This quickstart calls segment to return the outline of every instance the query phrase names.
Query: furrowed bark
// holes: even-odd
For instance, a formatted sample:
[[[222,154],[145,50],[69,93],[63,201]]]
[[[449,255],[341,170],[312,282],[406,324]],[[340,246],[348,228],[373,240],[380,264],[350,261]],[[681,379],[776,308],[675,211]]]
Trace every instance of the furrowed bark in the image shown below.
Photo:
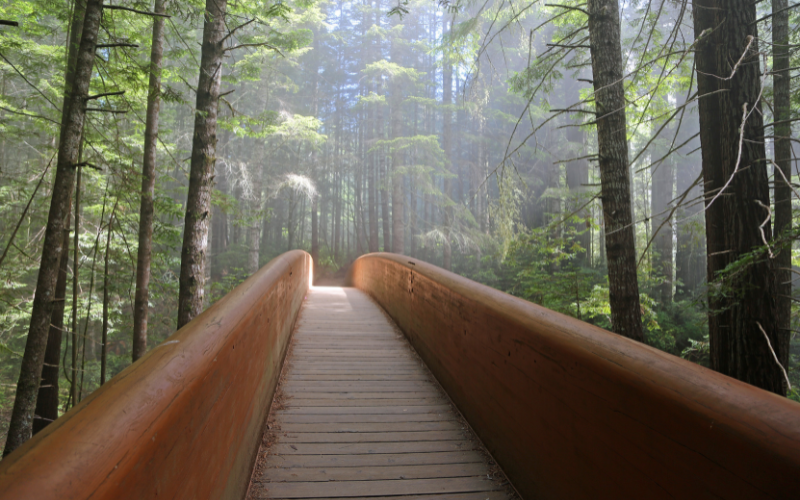
[[[133,326],[132,359],[133,363],[146,353],[147,347],[149,284],[151,273],[151,262],[154,209],[154,195],[157,142],[159,123],[161,74],[164,37],[164,18],[158,15],[154,19],[151,51],[148,102],[146,116],[140,209],[136,279]],[[165,0],[155,0],[154,13],[165,14]]]
[[[791,91],[789,39],[789,21],[788,0],[772,0],[773,85],[774,93],[774,141],[775,163],[782,173],[776,172],[774,176],[775,186],[774,190],[775,210],[774,233],[777,238],[792,233],[792,189],[787,181],[791,181],[791,160],[792,156],[791,133]],[[779,338],[784,344],[780,351],[786,355],[783,359],[779,358],[784,367],[787,367],[791,324],[792,266],[792,241],[790,237],[783,245],[776,257],[776,264],[778,299],[777,298]]]
[[[85,99],[88,93],[95,56],[95,49],[102,10],[102,0],[87,0],[84,23],[73,76],[65,98],[57,164],[37,283],[32,308],[31,320],[20,372],[4,455],[6,456],[30,438],[34,413],[43,365],[63,246],[64,233],[68,224],[66,217],[70,203],[85,116]]]
[[[221,77],[227,0],[208,0],[206,4],[200,70],[196,99],[195,122],[181,259],[181,269],[179,281],[178,328],[182,327],[202,311],[204,304],[205,269],[210,213],[210,203],[216,152],[216,130]]]
[[[760,68],[756,43],[756,5],[748,0],[695,0],[693,4],[695,15],[695,36],[699,39],[696,65],[700,95],[700,120],[704,178],[706,182],[706,221],[708,245],[709,323],[712,369],[772,392],[785,395],[787,389],[782,368],[788,360],[788,332],[779,330],[777,300],[778,290],[774,263],[762,246],[773,237],[769,223],[763,227],[763,237],[760,228],[769,215],[769,190],[760,98],[761,94]],[[719,273],[745,256],[751,261],[740,264],[735,273]],[[706,93],[719,89],[725,90],[713,96],[701,97]],[[776,363],[773,352],[782,365]]]
[[[632,216],[630,179],[621,46],[621,33],[618,0],[589,0],[588,4],[591,56],[596,105],[601,193],[606,239],[606,245],[612,329],[616,333],[640,341],[644,340],[641,317]]]

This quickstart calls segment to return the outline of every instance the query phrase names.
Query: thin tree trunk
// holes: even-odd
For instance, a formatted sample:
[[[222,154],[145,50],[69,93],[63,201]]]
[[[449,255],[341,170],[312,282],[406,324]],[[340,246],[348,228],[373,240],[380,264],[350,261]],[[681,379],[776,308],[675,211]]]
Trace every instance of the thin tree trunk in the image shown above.
[[[773,85],[774,91],[774,147],[776,171],[774,177],[775,186],[774,191],[775,209],[774,232],[777,239],[792,232],[792,189],[789,183],[792,175],[791,168],[792,149],[791,142],[791,93],[789,19],[788,0],[772,0]],[[791,322],[792,266],[792,239],[788,237],[776,257],[778,288],[778,297],[777,301],[779,337],[786,344],[780,349],[786,353],[787,358],[781,361],[785,367],[788,357]]]
[[[87,0],[83,28],[74,73],[67,81],[56,173],[53,185],[51,202],[43,245],[42,255],[32,309],[31,320],[20,372],[4,455],[5,457],[31,437],[33,418],[43,365],[63,246],[64,225],[74,183],[76,166],[85,116],[85,100],[88,94],[95,54],[96,40],[102,12],[102,0]]]
[[[144,355],[147,349],[148,309],[154,211],[154,193],[157,141],[159,122],[161,72],[164,36],[164,17],[154,17],[150,66],[148,103],[146,117],[139,226],[135,297],[134,303],[132,359],[133,363]],[[154,13],[165,14],[165,0],[155,0]]]
[[[596,106],[602,203],[605,225],[612,329],[618,334],[640,341],[644,341],[636,266],[636,259],[631,199],[630,179],[621,46],[621,33],[618,0],[589,0],[588,5],[591,54]]]
[[[74,228],[73,257],[73,276],[71,333],[72,337],[71,376],[70,401],[73,408],[77,403],[77,381],[78,371],[77,367],[78,347],[79,338],[77,329],[79,289],[79,273],[80,251],[79,243],[80,223],[80,203],[82,172],[82,167],[78,167],[75,197],[75,210],[74,214],[75,224]]]
[[[392,163],[392,173],[390,177],[392,188],[392,243],[391,252],[402,255],[405,251],[404,216],[404,200],[403,183],[404,179],[400,172],[403,155],[397,144],[394,144],[391,157]],[[392,82],[391,95],[391,140],[398,140],[402,134],[402,95],[401,84],[396,77]],[[391,48],[393,62],[400,64],[400,53],[397,40],[393,40]]]
[[[62,335],[64,327],[64,314],[66,302],[66,296],[69,241],[69,231],[64,231],[63,252],[60,261],[59,274],[55,292],[54,306],[49,329],[42,373],[42,378],[38,393],[32,431],[34,435],[58,418],[59,398],[59,375],[62,341]],[[68,219],[71,212],[67,212]]]
[[[442,131],[443,137],[442,141],[445,159],[445,177],[443,181],[443,203],[445,207],[444,212],[444,231],[445,239],[443,253],[443,268],[447,270],[451,269],[451,261],[452,251],[450,243],[450,233],[453,222],[453,210],[450,205],[451,189],[451,181],[448,175],[452,169],[452,112],[450,108],[452,104],[452,78],[453,70],[452,63],[446,59],[443,68],[443,75],[442,79],[443,85],[442,100],[443,108],[442,112],[443,120]],[[445,25],[445,29],[449,32],[450,28]]]
[[[199,79],[197,88],[195,120],[181,260],[177,327],[181,328],[202,312],[204,304],[204,287],[211,191],[216,157],[216,130],[224,48],[225,20],[227,0],[207,0],[205,14]]]
[[[735,273],[724,276],[717,275],[731,264],[761,248],[773,236],[769,224],[762,225],[769,215],[769,189],[763,139],[763,120],[759,98],[761,94],[760,68],[756,43],[756,6],[749,0],[693,0],[695,36],[698,40],[696,58],[700,108],[700,123],[706,198],[706,217],[709,283],[714,282],[709,299],[709,329],[712,368],[722,373],[775,393],[785,395],[787,390],[783,369],[788,363],[788,332],[779,330],[777,301],[778,287],[774,264],[764,252],[759,253]],[[717,89],[726,90],[711,96],[705,95]]]
[[[673,233],[672,224],[669,218],[671,208],[670,203],[673,198],[673,189],[674,155],[651,167],[652,188],[651,203],[651,212],[653,249],[657,255],[653,267],[662,281],[657,288],[658,300],[665,304],[672,302],[673,244]]]
[[[115,213],[117,207],[116,202],[111,214],[107,230],[107,239],[104,258],[103,299],[102,327],[101,344],[102,342],[101,353],[100,385],[104,384],[106,380],[107,366],[107,340],[109,323],[108,319],[109,315],[109,259],[110,245],[112,238]]]

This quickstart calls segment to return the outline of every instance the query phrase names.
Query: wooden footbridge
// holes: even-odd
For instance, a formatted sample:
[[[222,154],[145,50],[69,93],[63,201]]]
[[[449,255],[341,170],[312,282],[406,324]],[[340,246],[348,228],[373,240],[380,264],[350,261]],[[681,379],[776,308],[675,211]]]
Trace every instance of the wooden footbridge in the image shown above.
[[[635,342],[483,286],[414,259],[390,254],[370,254],[355,261],[347,287],[312,287],[312,263],[307,253],[293,250],[276,259],[182,329],[0,462],[0,499],[186,499],[219,498],[448,500],[627,498],[674,498],[787,499],[800,497],[800,405]]]

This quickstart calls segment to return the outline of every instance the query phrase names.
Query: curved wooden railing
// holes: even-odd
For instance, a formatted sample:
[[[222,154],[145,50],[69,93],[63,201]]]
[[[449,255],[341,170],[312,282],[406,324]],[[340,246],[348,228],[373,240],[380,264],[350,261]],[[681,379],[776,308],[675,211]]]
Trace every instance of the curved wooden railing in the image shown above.
[[[275,389],[295,318],[309,287],[311,276],[311,258],[305,251],[290,251],[274,260],[156,348],[0,462],[0,499],[161,499],[242,498],[248,485],[265,418]]]
[[[417,260],[390,254],[370,254],[355,261],[350,273],[350,283],[372,296],[400,327],[524,498],[576,499],[581,498],[648,499],[667,498],[787,499],[800,497],[800,405],[644,345],[473,282]]]

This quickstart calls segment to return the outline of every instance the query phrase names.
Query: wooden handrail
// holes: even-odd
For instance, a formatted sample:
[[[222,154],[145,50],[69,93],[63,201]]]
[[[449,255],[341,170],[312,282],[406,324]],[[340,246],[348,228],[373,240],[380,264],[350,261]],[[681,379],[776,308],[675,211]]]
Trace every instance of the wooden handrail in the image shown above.
[[[165,341],[0,462],[0,499],[161,499],[242,498],[248,486],[265,419],[277,382],[293,325],[310,284],[311,260],[307,253],[297,250],[281,255]]]
[[[578,499],[583,498],[643,499],[670,498],[786,499],[800,496],[800,406],[796,403],[631,340],[476,283],[420,261],[392,254],[372,254],[359,258],[350,269],[350,283],[372,296],[399,326],[524,498]]]

